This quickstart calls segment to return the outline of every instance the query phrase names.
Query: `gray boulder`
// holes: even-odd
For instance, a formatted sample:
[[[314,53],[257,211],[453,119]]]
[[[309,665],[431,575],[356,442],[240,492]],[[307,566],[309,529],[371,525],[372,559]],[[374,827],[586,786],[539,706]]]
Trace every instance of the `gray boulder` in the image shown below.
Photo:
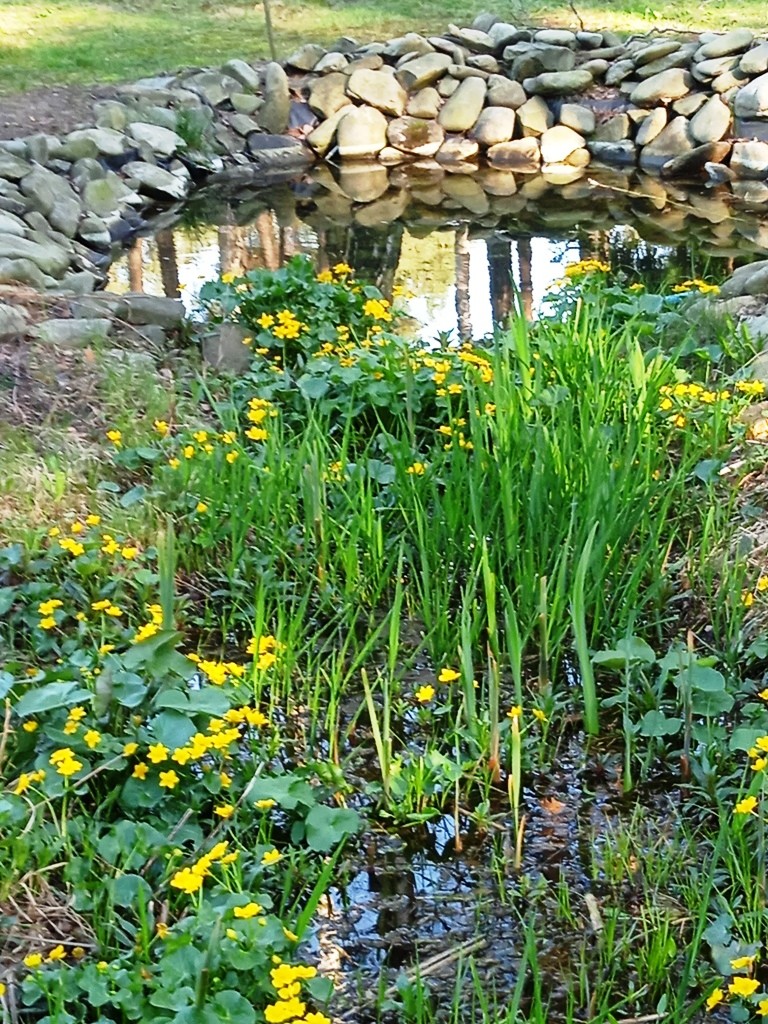
[[[693,139],[702,144],[721,140],[727,133],[731,124],[731,110],[717,95],[713,95],[699,110],[692,119],[690,123],[690,134]]]
[[[674,68],[653,76],[638,84],[630,94],[631,103],[638,106],[651,106],[660,102],[667,102],[678,99],[690,92],[692,81],[690,74],[681,68]]]
[[[112,327],[111,320],[102,318],[84,319],[68,319],[52,318],[38,324],[33,331],[34,336],[41,342],[66,349],[77,349],[104,342],[108,337]]]
[[[477,78],[466,78],[459,86],[454,93],[447,101],[438,115],[438,123],[448,132],[460,132],[469,131],[475,124],[484,106],[486,95],[486,86],[484,80]]]
[[[271,134],[278,134],[287,130],[289,122],[291,102],[287,75],[281,65],[276,62],[269,62],[263,72],[263,104],[257,114],[258,123],[267,132]]]
[[[589,71],[581,69],[576,69],[571,71],[557,72],[546,72],[531,78],[526,78],[523,83],[524,90],[530,95],[557,97],[581,92],[588,88],[593,82],[593,78]]]
[[[500,106],[487,106],[482,110],[472,131],[472,135],[480,145],[487,148],[500,143],[509,141],[513,138],[516,122],[516,115],[514,110],[508,107]]]
[[[538,171],[541,163],[541,154],[538,140],[535,137],[501,143],[488,149],[487,157],[491,167],[501,170],[519,171],[523,173],[532,173]]]
[[[734,115],[741,118],[768,117],[768,74],[762,74],[747,85],[743,86],[735,96],[734,105]]]
[[[545,131],[539,140],[543,164],[564,163],[577,150],[582,149],[585,144],[585,138],[572,129],[564,125],[557,125]]]
[[[347,93],[366,104],[394,117],[400,117],[404,112],[407,99],[406,91],[396,78],[382,71],[364,70],[357,70],[349,78],[347,84]]]
[[[739,63],[739,67],[742,72],[751,76],[756,75],[760,75],[768,71],[768,42],[763,42],[747,51],[741,58]]]
[[[730,168],[738,177],[756,180],[763,180],[768,179],[768,143],[759,141],[735,142],[731,157]]]
[[[323,118],[327,118],[351,102],[346,93],[347,77],[341,73],[332,73],[317,79],[312,83],[308,102],[311,110]]]
[[[580,104],[564,103],[560,109],[560,123],[583,135],[592,134],[595,129],[595,114],[591,109]]]
[[[431,87],[421,89],[409,98],[406,107],[406,113],[414,117],[427,118],[436,118],[442,104],[442,100],[437,90]]]
[[[0,234],[0,258],[6,258],[12,260],[29,260],[39,268],[43,273],[52,277],[60,276],[69,266],[71,259],[71,254],[65,249],[52,241],[43,243],[13,235]]]
[[[492,75],[488,81],[488,90],[486,100],[489,106],[506,107],[516,109],[522,106],[527,101],[527,96],[521,84],[517,82],[500,75]]]
[[[753,33],[748,29],[741,28],[733,30],[717,37],[701,47],[697,53],[698,59],[707,59],[720,57],[731,54],[740,53],[750,47],[754,39]]]
[[[15,337],[23,335],[27,329],[28,317],[26,313],[22,308],[0,303],[0,341],[7,341]]]
[[[651,110],[647,117],[641,122],[636,134],[635,141],[638,146],[644,146],[649,144],[657,137],[667,124],[668,119],[667,110],[663,107],[659,107]]]
[[[387,131],[387,140],[391,146],[403,152],[424,157],[435,156],[445,140],[445,133],[442,127],[433,119],[422,119],[409,116],[404,116],[392,120],[389,124]]]
[[[441,53],[430,53],[410,61],[396,72],[395,78],[407,91],[412,92],[431,85],[444,75],[452,61],[449,55]]]
[[[260,75],[251,65],[240,59],[232,59],[222,66],[222,72],[223,72],[240,83],[248,92],[257,93],[260,89]]]
[[[129,135],[138,142],[147,144],[154,153],[164,158],[170,157],[180,150],[186,149],[186,141],[174,131],[154,124],[139,122],[132,122],[127,129]]]
[[[189,188],[189,183],[187,179],[173,174],[157,166],[140,161],[132,161],[123,166],[123,170],[129,180],[133,180],[136,184],[138,191],[151,197],[166,200],[181,200],[186,198]]]
[[[387,145],[387,119],[380,110],[369,106],[342,108],[336,131],[339,153],[342,158],[368,159],[375,156]]]
[[[517,110],[517,115],[522,127],[523,135],[527,137],[540,135],[549,128],[553,126],[554,120],[553,115],[545,100],[540,97],[536,96],[531,98]]]
[[[694,147],[689,137],[688,122],[686,118],[679,116],[671,121],[659,134],[656,138],[641,150],[640,157],[640,167],[644,170],[659,170],[664,164],[680,155],[690,152]]]
[[[289,66],[301,71],[312,71],[320,59],[325,55],[326,51],[321,45],[309,43],[302,46],[288,57],[285,63]]]

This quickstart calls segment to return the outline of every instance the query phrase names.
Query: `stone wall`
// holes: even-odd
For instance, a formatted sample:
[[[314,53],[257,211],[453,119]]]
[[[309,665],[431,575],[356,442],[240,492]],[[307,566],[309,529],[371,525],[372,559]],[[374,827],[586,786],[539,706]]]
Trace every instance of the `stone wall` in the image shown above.
[[[547,171],[551,180],[573,181],[595,163],[628,169],[636,167],[668,177],[708,176],[718,182],[749,183],[751,203],[768,200],[768,84],[768,44],[745,29],[684,39],[642,37],[624,42],[611,33],[519,28],[482,14],[469,29],[451,25],[446,36],[426,38],[414,33],[383,43],[359,44],[343,38],[330,51],[308,43],[282,64],[259,67],[234,59],[220,69],[191,69],[118,88],[115,99],[95,103],[92,123],[60,137],[40,134],[0,144],[0,280],[87,293],[101,283],[114,244],[141,230],[150,209],[183,203],[196,185],[222,173],[267,181],[272,173],[294,174],[316,159],[336,160],[363,180],[366,163],[469,178],[481,169],[506,176],[494,186],[508,193],[512,175]]]
[[[768,142],[750,136],[762,133],[768,138],[768,41],[756,39],[750,30],[738,29],[725,34],[705,33],[691,40],[646,36],[625,42],[612,33],[522,29],[482,14],[469,29],[451,25],[446,36],[426,38],[415,33],[384,43],[354,47],[343,39],[334,53],[309,44],[287,59],[287,68],[303,75],[295,85],[307,95],[309,108],[320,121],[306,141],[320,157],[336,152],[342,160],[376,158],[385,165],[432,158],[450,170],[470,172],[479,158],[495,169],[530,172],[549,165],[587,166],[592,161],[682,177],[707,173],[716,180],[768,178]]]

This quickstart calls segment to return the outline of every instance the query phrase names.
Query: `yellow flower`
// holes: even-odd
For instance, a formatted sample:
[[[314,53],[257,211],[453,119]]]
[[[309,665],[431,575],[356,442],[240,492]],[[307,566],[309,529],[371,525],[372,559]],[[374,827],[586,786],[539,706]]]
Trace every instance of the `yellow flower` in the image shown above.
[[[741,600],[744,607],[748,609],[753,606],[754,600],[754,594],[749,591],[746,590],[742,591]]]
[[[46,962],[56,962],[65,959],[67,955],[65,948],[61,945],[58,945],[51,950],[50,950],[46,958]]]
[[[97,611],[103,611],[111,606],[111,601],[105,599],[92,603],[91,606],[92,610]]]
[[[728,991],[732,995],[744,997],[748,997],[754,994],[759,987],[760,983],[758,980],[745,977],[740,977],[736,976],[728,987]]]
[[[196,504],[196,511],[201,514],[207,513],[208,509],[208,505],[201,501]]]
[[[38,728],[38,724],[35,720],[31,720],[23,723],[22,727],[25,732],[30,733],[35,732]]]
[[[424,475],[426,467],[424,463],[419,461],[415,461],[414,463],[410,465],[407,469],[407,473],[410,475],[418,475],[416,476]]]
[[[181,464],[179,458],[173,457],[168,460],[168,465],[173,469],[178,469]]]
[[[101,737],[100,733],[96,730],[90,729],[83,736],[83,740],[89,749],[95,749],[98,745],[100,743]]]
[[[214,807],[214,813],[224,819],[228,819],[233,816],[235,809],[234,805],[230,804],[225,804]]]
[[[54,628],[56,625],[56,620],[52,616],[41,619],[39,623],[40,628],[46,630]]]
[[[544,713],[541,709],[535,707],[531,709],[534,717],[541,723],[546,723],[547,719]]]
[[[734,813],[739,814],[749,814],[753,812],[757,806],[758,802],[754,794],[746,797],[737,803],[734,809]]]
[[[230,464],[232,464],[236,461],[239,456],[239,452],[232,450],[227,453],[225,457],[227,462]]]
[[[353,268],[344,262],[337,263],[332,269],[335,275],[340,277],[350,275],[354,273]]]
[[[122,750],[122,754],[127,757],[131,756],[137,752],[138,748],[138,743],[132,741],[125,744]]]
[[[507,713],[507,717],[512,720],[520,718],[522,715],[522,707],[518,705],[516,706],[512,706]]]
[[[190,867],[185,867],[174,874],[170,881],[170,885],[183,891],[189,894],[195,893],[203,886],[204,882],[203,875],[194,871]]]
[[[77,521],[70,526],[71,533],[76,534],[81,533],[84,529],[83,524]]]
[[[264,1016],[267,1024],[285,1024],[285,1022],[294,1020],[294,1018],[303,1018],[306,1011],[306,1005],[295,996],[290,999],[267,1005],[264,1010]]]
[[[274,848],[266,851],[263,855],[261,861],[262,866],[268,866],[277,862],[281,859],[282,855],[279,851]]]
[[[768,590],[768,576],[762,574],[757,581],[756,588],[759,592],[763,592]]]
[[[157,743],[149,746],[147,758],[153,764],[159,764],[167,760],[169,751],[167,747],[161,743]]]
[[[132,560],[137,556],[138,552],[138,548],[134,546],[126,546],[121,549],[121,556],[127,560]]]
[[[105,613],[109,616],[115,618],[121,617],[123,613],[122,609],[118,606],[113,604],[109,604],[109,606],[105,609]]]
[[[24,957],[23,961],[24,965],[31,969],[35,969],[41,965],[43,961],[43,956],[39,953],[31,953]]]
[[[718,987],[712,991],[706,1001],[706,1007],[709,1012],[716,1007],[726,997],[722,989]]]
[[[387,322],[392,320],[392,314],[388,311],[389,303],[386,299],[377,299],[373,298],[366,301],[363,306],[363,311],[364,315],[369,316],[375,320],[380,320]]]
[[[417,701],[421,703],[429,703],[435,696],[436,690],[432,685],[426,684],[428,685],[423,685],[416,690],[415,695]]]
[[[153,425],[155,430],[161,437],[165,437],[169,432],[170,428],[168,422],[160,419],[153,420]]]
[[[160,921],[155,924],[155,931],[158,937],[162,940],[166,938],[169,932],[169,926],[164,922]]]
[[[171,769],[164,772],[160,772],[159,777],[159,785],[163,788],[174,789],[180,781],[180,779],[175,770]]]
[[[152,622],[141,625],[133,638],[133,643],[139,643],[157,634],[159,630],[158,625]]]
[[[276,801],[270,798],[266,798],[255,801],[254,805],[257,809],[264,810],[268,810],[276,805]]]
[[[768,1016],[768,998],[760,1001],[758,1005],[758,1011],[761,1016]]]
[[[194,457],[195,453],[195,449],[193,445],[186,445],[183,449],[182,453],[186,459],[190,459]]]
[[[758,695],[761,699],[768,701],[768,688],[766,688],[759,692]]]
[[[730,967],[734,970],[739,970],[751,967],[755,960],[755,955],[747,955],[731,960],[730,963]]]
[[[438,682],[445,683],[450,683],[459,679],[460,677],[460,673],[452,668],[444,667],[440,672],[438,676]]]
[[[249,919],[263,913],[263,907],[259,904],[255,902],[250,902],[243,906],[238,906],[234,907],[233,912],[234,917],[241,919]]]
[[[51,616],[57,608],[62,607],[63,603],[61,600],[55,599],[51,599],[45,602],[41,602],[38,606],[38,613],[42,616]]]
[[[221,275],[221,283],[227,284],[231,284],[236,280],[237,276],[236,272],[229,271]]]
[[[332,1024],[331,1019],[319,1012],[310,1012],[305,1015],[303,1024]]]
[[[112,429],[106,432],[106,436],[116,447],[120,447],[122,443],[122,434],[120,430]]]
[[[143,762],[138,762],[134,767],[132,774],[132,777],[141,780],[146,779],[149,769],[148,765]]]
[[[768,760],[764,757],[760,757],[754,761],[750,767],[754,771],[763,771],[768,764]]]

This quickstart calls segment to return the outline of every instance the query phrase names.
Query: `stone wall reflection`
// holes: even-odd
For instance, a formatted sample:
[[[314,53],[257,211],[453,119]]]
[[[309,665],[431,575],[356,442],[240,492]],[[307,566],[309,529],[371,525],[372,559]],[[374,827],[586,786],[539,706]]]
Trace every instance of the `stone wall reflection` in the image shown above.
[[[336,175],[324,164],[299,181],[278,184],[268,189],[249,189],[220,182],[200,193],[179,213],[176,225],[165,210],[160,229],[136,240],[111,269],[111,288],[193,297],[200,282],[218,273],[240,273],[257,268],[276,269],[298,252],[311,255],[320,270],[345,261],[391,296],[398,281],[426,301],[438,320],[465,337],[508,318],[517,296],[526,315],[532,317],[548,285],[562,274],[562,259],[599,258],[651,282],[674,268],[686,276],[705,276],[720,267],[723,273],[768,253],[768,214],[742,187],[736,195],[726,186],[704,191],[636,174],[594,169],[563,182],[541,175],[515,178],[511,173],[487,170],[473,176],[451,175],[413,164],[390,170],[377,166],[346,166]],[[477,281],[482,277],[487,295],[477,296]],[[476,273],[478,260],[484,261],[484,277]],[[548,240],[547,256],[536,240]]]

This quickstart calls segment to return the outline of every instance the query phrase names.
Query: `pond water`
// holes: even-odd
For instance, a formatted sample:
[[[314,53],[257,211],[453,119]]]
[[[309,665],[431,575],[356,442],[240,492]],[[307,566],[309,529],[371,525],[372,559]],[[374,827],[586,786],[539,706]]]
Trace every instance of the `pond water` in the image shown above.
[[[298,179],[255,189],[247,180],[223,179],[198,192],[185,207],[161,212],[110,266],[108,289],[180,296],[193,314],[200,284],[216,275],[262,267],[275,269],[298,252],[314,257],[319,270],[342,260],[354,266],[359,277],[375,281],[387,296],[400,295],[400,302],[433,339],[440,334],[482,337],[508,315],[518,289],[525,312],[534,316],[567,263],[584,258],[600,258],[651,287],[670,272],[679,277],[722,277],[737,266],[768,254],[768,213],[760,183],[743,183],[737,195],[726,185],[711,190],[668,183],[643,175],[596,169],[569,182],[542,175],[523,177],[488,170],[472,177],[409,167],[390,170],[375,166],[332,170],[322,165]]]

